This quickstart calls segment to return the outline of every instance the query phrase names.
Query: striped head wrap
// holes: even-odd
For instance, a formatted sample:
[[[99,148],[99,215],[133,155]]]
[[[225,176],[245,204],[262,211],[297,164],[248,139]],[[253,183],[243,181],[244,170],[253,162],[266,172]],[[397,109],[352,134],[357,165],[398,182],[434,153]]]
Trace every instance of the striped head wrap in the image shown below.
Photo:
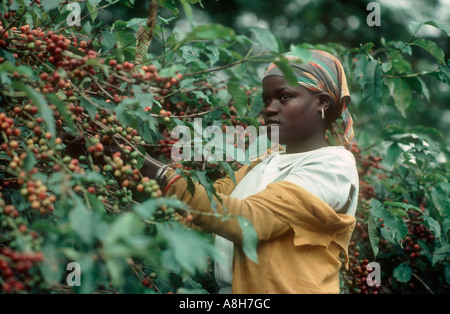
[[[332,123],[332,133],[337,134],[340,143],[342,138],[344,145],[348,146],[354,135],[353,130],[353,122],[348,109],[351,99],[344,71],[340,61],[332,55],[324,51],[318,50],[308,50],[312,53],[308,63],[302,63],[296,62],[297,57],[289,53],[284,56],[290,61],[289,65],[293,68],[293,72],[297,79],[298,84],[314,92],[319,92],[328,94],[335,105],[335,111],[336,115]],[[274,75],[279,76],[284,76],[283,73],[274,62],[268,68],[263,78]],[[335,120],[340,117],[342,118],[342,126],[339,126]]]

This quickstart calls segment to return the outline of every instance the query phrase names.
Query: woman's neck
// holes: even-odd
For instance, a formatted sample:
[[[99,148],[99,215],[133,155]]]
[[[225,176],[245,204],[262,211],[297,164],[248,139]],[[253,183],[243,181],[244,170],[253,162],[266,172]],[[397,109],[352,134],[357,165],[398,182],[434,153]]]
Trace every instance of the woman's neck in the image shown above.
[[[318,138],[311,138],[307,141],[299,143],[294,143],[286,144],[286,154],[300,153],[309,151],[317,149],[328,146],[328,142],[326,140],[324,135],[323,135]]]

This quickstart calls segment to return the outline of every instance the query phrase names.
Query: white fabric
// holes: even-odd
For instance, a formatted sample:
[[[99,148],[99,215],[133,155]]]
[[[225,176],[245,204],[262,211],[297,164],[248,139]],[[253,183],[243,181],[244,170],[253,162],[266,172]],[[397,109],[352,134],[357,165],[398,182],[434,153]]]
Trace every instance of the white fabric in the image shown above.
[[[354,215],[356,211],[359,186],[358,175],[355,160],[352,154],[342,146],[330,146],[302,153],[290,154],[271,154],[253,168],[234,189],[230,196],[242,200],[266,189],[267,185],[274,182],[285,180],[296,184],[323,200],[335,210],[341,209],[348,200],[351,185],[355,186],[356,190],[347,214]],[[233,242],[216,235],[215,240],[215,246],[222,255],[223,259],[215,262],[215,276],[220,289],[219,293],[231,293],[232,276]]]

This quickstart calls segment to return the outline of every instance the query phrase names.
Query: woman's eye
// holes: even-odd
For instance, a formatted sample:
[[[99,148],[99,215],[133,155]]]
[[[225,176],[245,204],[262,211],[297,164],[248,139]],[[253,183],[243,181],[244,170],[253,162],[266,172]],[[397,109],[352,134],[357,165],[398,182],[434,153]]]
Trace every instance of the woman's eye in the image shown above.
[[[284,102],[289,100],[290,99],[290,95],[286,94],[282,94],[284,95],[281,95],[280,100]]]

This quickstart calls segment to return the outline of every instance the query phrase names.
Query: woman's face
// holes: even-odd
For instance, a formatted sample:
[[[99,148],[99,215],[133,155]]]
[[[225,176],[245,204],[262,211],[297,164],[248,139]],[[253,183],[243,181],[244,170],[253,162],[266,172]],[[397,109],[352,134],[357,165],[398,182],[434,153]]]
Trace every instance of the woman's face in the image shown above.
[[[293,147],[310,146],[316,141],[324,139],[324,130],[323,121],[321,117],[321,108],[324,106],[318,94],[314,93],[299,85],[291,86],[282,76],[268,76],[262,81],[263,89],[262,96],[264,104],[263,116],[268,130],[269,138],[271,135],[271,127],[279,127],[279,144],[286,145],[289,151],[289,146]]]

